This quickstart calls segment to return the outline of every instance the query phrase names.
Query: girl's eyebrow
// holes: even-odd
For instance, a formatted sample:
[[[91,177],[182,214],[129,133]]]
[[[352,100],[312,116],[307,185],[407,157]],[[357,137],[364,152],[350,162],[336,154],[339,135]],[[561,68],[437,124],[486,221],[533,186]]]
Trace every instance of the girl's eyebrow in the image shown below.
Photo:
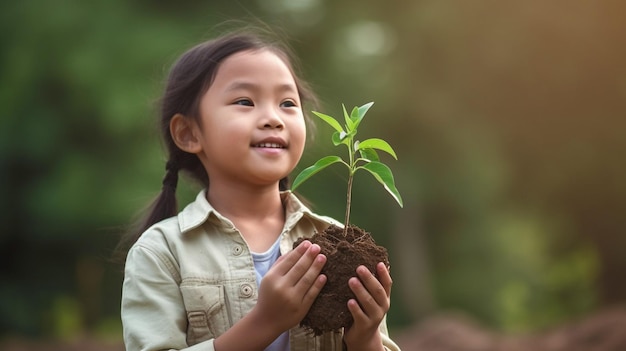
[[[226,89],[227,92],[235,91],[240,90],[247,90],[256,91],[261,89],[260,85],[254,83],[242,81],[235,81],[229,85]],[[297,89],[295,85],[291,83],[286,83],[280,84],[273,89],[278,92],[292,92],[296,93]]]

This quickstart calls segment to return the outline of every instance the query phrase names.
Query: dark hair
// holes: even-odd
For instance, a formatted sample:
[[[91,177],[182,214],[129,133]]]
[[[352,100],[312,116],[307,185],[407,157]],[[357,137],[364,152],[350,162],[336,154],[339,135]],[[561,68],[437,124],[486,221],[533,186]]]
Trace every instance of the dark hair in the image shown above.
[[[233,54],[245,51],[269,50],[282,59],[291,71],[297,86],[300,98],[304,105],[316,107],[317,99],[306,83],[298,77],[294,64],[294,57],[284,43],[265,33],[255,30],[240,30],[199,44],[185,52],[175,63],[169,73],[161,103],[160,130],[168,156],[165,175],[160,193],[150,206],[146,217],[138,224],[136,229],[128,232],[119,243],[117,250],[120,260],[124,260],[128,249],[134,244],[144,231],[154,224],[166,218],[176,215],[178,211],[176,192],[179,171],[183,171],[190,177],[205,187],[209,187],[209,179],[205,169],[197,156],[179,149],[170,134],[170,121],[174,115],[181,114],[187,118],[199,119],[199,106],[201,98],[211,85],[222,62]],[[288,190],[290,181],[285,177],[279,181],[279,190]],[[312,127],[308,115],[304,113],[308,125]]]

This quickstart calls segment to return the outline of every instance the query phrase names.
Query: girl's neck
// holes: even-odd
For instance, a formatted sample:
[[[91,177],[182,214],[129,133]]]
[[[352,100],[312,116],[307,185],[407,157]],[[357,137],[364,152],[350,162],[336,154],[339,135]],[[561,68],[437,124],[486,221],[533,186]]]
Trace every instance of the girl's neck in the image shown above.
[[[207,194],[208,200],[219,213],[230,220],[239,231],[253,252],[264,252],[271,247],[283,229],[285,221],[285,213],[278,188],[278,183],[274,187],[254,188],[254,189],[225,185],[215,186],[214,184],[209,186]]]
[[[207,192],[207,198],[213,207],[222,215],[232,220],[243,219],[249,220],[262,219],[279,215],[284,217],[284,212],[282,202],[278,185],[259,188],[260,187],[242,187],[241,185],[219,184],[220,185],[211,184]]]

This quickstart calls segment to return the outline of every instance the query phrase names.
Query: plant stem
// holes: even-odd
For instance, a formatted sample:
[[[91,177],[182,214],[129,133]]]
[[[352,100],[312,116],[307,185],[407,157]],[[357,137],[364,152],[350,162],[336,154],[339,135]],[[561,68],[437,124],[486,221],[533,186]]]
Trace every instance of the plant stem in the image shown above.
[[[349,222],[351,203],[352,186],[354,174],[356,168],[354,156],[354,142],[353,137],[349,137],[347,147],[348,145],[349,167],[349,172],[347,188],[347,198],[345,218],[344,228],[343,233],[344,237],[347,237],[347,233]]]
[[[349,223],[350,212],[351,204],[351,198],[352,188],[353,174],[352,169],[349,173],[348,179],[347,192],[347,200],[345,218],[344,228],[343,232],[343,236],[346,237],[347,235],[347,231]]]

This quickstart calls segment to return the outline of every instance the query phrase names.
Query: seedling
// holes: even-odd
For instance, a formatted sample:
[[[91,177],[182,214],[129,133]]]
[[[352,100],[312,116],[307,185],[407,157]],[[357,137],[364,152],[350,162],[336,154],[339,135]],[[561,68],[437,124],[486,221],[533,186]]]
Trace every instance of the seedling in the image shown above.
[[[393,176],[390,168],[380,161],[377,150],[384,151],[397,160],[396,154],[392,147],[384,140],[377,138],[367,139],[361,142],[356,139],[357,130],[369,108],[373,105],[373,101],[362,106],[353,108],[349,115],[344,105],[342,104],[345,123],[344,127],[333,117],[319,112],[313,111],[315,115],[332,127],[335,131],[332,135],[332,141],[335,146],[345,145],[348,150],[348,159],[344,160],[339,156],[334,155],[323,157],[314,164],[300,172],[293,182],[292,190],[294,190],[313,175],[333,164],[338,163],[345,165],[348,169],[347,200],[343,235],[347,235],[350,214],[353,178],[355,173],[360,170],[368,171],[385,189],[396,201],[402,207],[403,201],[395,185]]]

